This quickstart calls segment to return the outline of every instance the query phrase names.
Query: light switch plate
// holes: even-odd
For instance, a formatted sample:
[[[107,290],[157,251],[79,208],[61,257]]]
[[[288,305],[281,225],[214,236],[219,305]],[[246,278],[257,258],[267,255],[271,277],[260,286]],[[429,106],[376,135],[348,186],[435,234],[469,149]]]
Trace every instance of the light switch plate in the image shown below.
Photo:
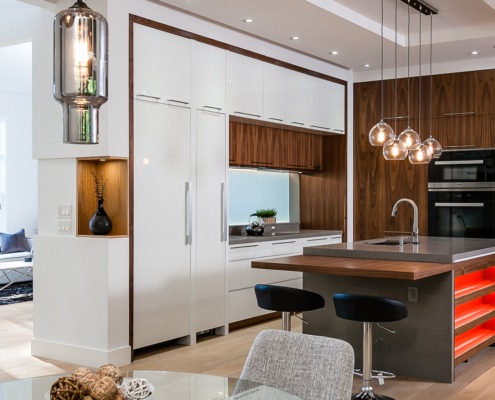
[[[60,204],[62,205],[58,205],[58,218],[65,218],[70,219],[72,215],[72,205],[70,204],[64,204],[66,205]]]
[[[59,220],[57,223],[57,233],[66,235],[67,234],[71,234],[71,221],[63,220]]]
[[[418,288],[416,287],[408,287],[408,302],[418,302]]]

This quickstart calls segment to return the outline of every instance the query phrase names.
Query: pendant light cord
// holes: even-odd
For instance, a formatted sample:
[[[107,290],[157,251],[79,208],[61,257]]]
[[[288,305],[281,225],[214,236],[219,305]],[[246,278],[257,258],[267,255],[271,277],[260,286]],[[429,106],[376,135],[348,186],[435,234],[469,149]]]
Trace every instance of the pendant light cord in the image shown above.
[[[394,53],[394,63],[395,69],[394,96],[395,97],[394,104],[394,110],[395,122],[394,129],[395,127],[395,132],[397,132],[397,10],[398,0],[396,0],[395,5],[395,32]]]
[[[407,56],[407,95],[408,99],[407,102],[408,106],[407,119],[407,123],[408,129],[410,126],[410,6],[408,3],[408,33]]]
[[[432,67],[432,37],[433,17],[433,13],[430,13],[430,138],[432,138],[432,102],[433,86]]]
[[[384,76],[383,72],[384,64],[384,42],[383,37],[384,31],[383,27],[384,23],[384,1],[382,0],[381,3],[381,96],[380,111],[381,121],[383,121],[383,109],[384,87]]]
[[[422,42],[422,10],[421,12],[422,7],[420,5],[419,20],[419,97],[418,95],[419,99],[418,122],[418,134],[421,139],[421,92],[422,84],[421,86],[422,76]]]

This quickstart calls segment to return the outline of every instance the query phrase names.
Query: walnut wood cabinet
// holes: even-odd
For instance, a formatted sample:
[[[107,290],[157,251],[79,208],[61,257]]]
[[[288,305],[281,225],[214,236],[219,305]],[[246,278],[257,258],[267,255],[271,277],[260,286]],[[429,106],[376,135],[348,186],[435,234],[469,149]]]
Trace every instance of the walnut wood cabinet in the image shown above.
[[[356,240],[380,237],[389,232],[410,231],[412,223],[412,209],[401,207],[396,218],[389,217],[394,203],[402,197],[408,197],[415,201],[419,209],[419,226],[420,234],[427,234],[427,166],[411,164],[407,161],[385,161],[382,155],[382,148],[370,146],[368,139],[369,130],[383,117],[397,132],[401,132],[407,125],[407,116],[409,116],[411,127],[420,133],[423,140],[430,135],[430,97],[432,101],[431,123],[433,136],[438,139],[445,149],[478,148],[490,148],[495,146],[495,69],[437,75],[433,76],[431,89],[429,77],[423,77],[420,82],[418,77],[410,78],[408,91],[407,79],[389,80],[384,81],[383,90],[384,96],[383,112],[381,112],[381,81],[355,83],[354,88],[354,141],[355,145],[354,168],[354,231]],[[421,93],[421,110],[419,106],[419,97]],[[421,128],[418,124],[421,116]],[[396,121],[394,115],[399,117]]]
[[[290,170],[315,171],[322,169],[322,135],[313,134],[259,125],[230,121],[229,126],[229,149],[230,147],[229,164],[235,166],[264,167]]]

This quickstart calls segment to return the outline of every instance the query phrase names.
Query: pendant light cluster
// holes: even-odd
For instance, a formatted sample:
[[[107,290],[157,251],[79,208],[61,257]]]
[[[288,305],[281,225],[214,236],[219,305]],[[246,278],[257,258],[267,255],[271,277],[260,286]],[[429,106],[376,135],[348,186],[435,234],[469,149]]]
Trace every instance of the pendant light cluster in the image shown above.
[[[372,146],[383,146],[383,155],[386,160],[405,160],[407,157],[412,164],[426,164],[430,162],[432,158],[439,158],[442,152],[442,148],[439,142],[433,138],[432,131],[432,16],[438,12],[425,3],[419,0],[400,0],[408,5],[408,16],[407,81],[408,105],[407,128],[397,136],[392,128],[383,121],[383,9],[383,0],[382,1],[381,52],[381,120],[369,131],[369,140]],[[421,18],[422,14],[430,15],[431,22],[430,25],[430,136],[422,144],[420,134],[410,127],[410,103],[409,99],[410,85],[410,7],[416,8],[419,12],[419,111],[418,119],[419,125],[421,127],[421,49],[422,45],[421,40]],[[397,0],[396,0],[395,9],[395,97],[397,98]],[[397,124],[397,101],[395,101],[395,127]]]

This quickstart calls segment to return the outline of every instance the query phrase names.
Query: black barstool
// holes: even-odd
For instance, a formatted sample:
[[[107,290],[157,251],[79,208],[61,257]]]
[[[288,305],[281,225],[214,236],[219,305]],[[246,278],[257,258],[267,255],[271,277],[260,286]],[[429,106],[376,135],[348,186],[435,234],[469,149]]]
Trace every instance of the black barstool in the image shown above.
[[[399,301],[387,298],[375,296],[348,294],[340,294],[333,294],[333,299],[337,316],[344,319],[363,322],[363,367],[362,374],[363,382],[361,392],[357,394],[353,394],[353,399],[363,399],[394,400],[393,398],[372,393],[371,380],[374,378],[392,378],[396,376],[392,373],[372,370],[372,322],[391,322],[401,320],[407,317],[408,313],[406,305]],[[380,372],[380,375],[374,376],[372,372]],[[388,328],[381,327],[391,332],[396,333]]]
[[[291,331],[291,314],[319,309],[325,306],[324,298],[319,294],[306,290],[288,287],[274,285],[260,284],[256,284],[255,290],[258,306],[264,309],[273,311],[282,312],[282,329],[286,331]]]

